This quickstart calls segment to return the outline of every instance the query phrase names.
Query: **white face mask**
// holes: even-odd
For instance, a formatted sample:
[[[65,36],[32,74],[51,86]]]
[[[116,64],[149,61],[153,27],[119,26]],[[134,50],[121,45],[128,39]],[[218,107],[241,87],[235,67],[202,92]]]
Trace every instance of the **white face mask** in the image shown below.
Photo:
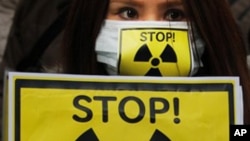
[[[110,75],[126,75],[149,76],[191,76],[195,74],[202,65],[201,59],[200,58],[204,51],[204,44],[197,34],[193,35],[192,34],[190,27],[188,27],[187,22],[149,21],[118,21],[106,20],[101,30],[96,42],[95,50],[97,54],[97,61],[105,64],[107,71]]]

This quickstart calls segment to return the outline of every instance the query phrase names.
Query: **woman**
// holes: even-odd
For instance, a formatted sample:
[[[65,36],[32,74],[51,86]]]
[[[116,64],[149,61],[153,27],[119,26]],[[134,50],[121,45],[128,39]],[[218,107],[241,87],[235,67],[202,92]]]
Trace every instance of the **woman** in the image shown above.
[[[199,67],[199,71],[192,76],[239,76],[241,85],[243,86],[244,108],[244,124],[250,124],[250,93],[249,76],[247,67],[245,46],[240,33],[232,15],[226,0],[156,0],[152,1],[132,0],[90,0],[74,0],[72,4],[70,13],[65,31],[64,42],[65,52],[65,69],[66,73],[81,74],[108,74],[102,62],[97,60],[98,54],[95,49],[97,39],[102,26],[106,19],[122,21],[152,20],[181,21],[187,21],[191,26],[196,28],[200,36],[205,43],[204,52],[201,57],[203,67]],[[153,11],[158,11],[158,17],[153,14]],[[144,12],[151,15],[147,17]],[[165,18],[159,18],[159,15],[163,17]],[[166,12],[164,13],[164,7]]]

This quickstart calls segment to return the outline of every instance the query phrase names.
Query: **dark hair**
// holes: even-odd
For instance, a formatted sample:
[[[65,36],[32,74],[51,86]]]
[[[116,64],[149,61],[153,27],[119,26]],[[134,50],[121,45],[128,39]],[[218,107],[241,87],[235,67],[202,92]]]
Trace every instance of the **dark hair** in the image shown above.
[[[246,59],[246,48],[241,34],[234,18],[229,8],[228,2],[225,0],[182,0],[187,13],[188,19],[193,22],[200,33],[206,44],[205,52],[202,58],[204,66],[202,73],[199,73],[199,76],[203,75],[208,76],[239,76],[241,85],[243,86],[244,108],[244,122],[250,124],[250,93],[249,76]],[[97,63],[94,49],[95,41],[107,12],[109,1],[107,0],[74,0],[71,7],[71,11],[68,18],[68,23],[65,32],[64,44],[66,48],[66,73],[83,74],[104,74],[104,69]]]
[[[99,32],[104,19],[105,19],[107,10],[108,8],[109,0],[73,0],[71,6],[71,10],[68,16],[68,20],[67,25],[65,28],[65,32],[64,45],[66,52],[64,68],[66,73],[81,74],[101,74],[105,73],[104,69],[101,69],[96,60],[95,49],[94,51],[95,45],[95,41],[97,36]]]
[[[250,28],[248,31],[248,36],[247,34],[248,38],[248,40],[247,38],[248,42],[248,49],[250,49]]]
[[[205,53],[202,58],[204,63],[205,75],[210,76],[239,76],[241,85],[243,86],[243,90],[245,123],[250,123],[250,96],[249,73],[246,60],[247,52],[242,35],[231,12],[227,0],[183,0],[186,9],[191,21],[194,21],[200,33],[206,44]]]

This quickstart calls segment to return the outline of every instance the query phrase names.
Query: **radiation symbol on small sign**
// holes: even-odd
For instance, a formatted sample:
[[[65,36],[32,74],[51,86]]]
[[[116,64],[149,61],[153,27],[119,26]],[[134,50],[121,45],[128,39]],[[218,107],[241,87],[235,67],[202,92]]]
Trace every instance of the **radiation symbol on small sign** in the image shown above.
[[[160,71],[158,66],[162,63],[177,63],[177,57],[175,52],[172,47],[168,44],[166,46],[163,51],[159,57],[154,57],[151,53],[147,44],[143,44],[141,48],[140,47],[134,58],[134,62],[150,62],[152,66],[149,70],[145,75],[146,76],[162,76],[161,72]]]
[[[143,29],[145,28],[134,29],[129,28],[121,30],[120,34],[119,51],[118,74],[122,75],[145,76],[190,76],[192,69],[192,52],[189,40],[188,30],[158,29]]]
[[[76,139],[76,141],[100,141],[98,136],[96,134],[92,128],[91,128],[85,132]],[[169,138],[160,131],[156,129],[152,136],[151,135],[151,139],[148,141],[172,141]]]

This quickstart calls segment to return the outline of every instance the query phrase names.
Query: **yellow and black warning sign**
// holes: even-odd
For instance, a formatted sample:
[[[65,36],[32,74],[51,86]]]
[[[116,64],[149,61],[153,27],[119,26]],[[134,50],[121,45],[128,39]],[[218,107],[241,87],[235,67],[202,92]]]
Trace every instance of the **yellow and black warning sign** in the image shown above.
[[[151,29],[143,28],[125,28],[120,30],[120,58],[118,66],[119,66],[119,73],[124,75],[128,75],[157,76],[189,76],[191,72],[192,66],[192,60],[191,51],[188,34],[188,29],[179,29],[157,28],[149,28]]]
[[[233,77],[227,78],[191,78],[141,77],[123,77],[101,76],[88,76],[53,74],[9,73],[8,89],[6,101],[7,109],[5,120],[4,141],[92,141],[172,141],[211,141],[221,141],[229,140],[229,125],[242,123],[242,101],[238,78]]]

